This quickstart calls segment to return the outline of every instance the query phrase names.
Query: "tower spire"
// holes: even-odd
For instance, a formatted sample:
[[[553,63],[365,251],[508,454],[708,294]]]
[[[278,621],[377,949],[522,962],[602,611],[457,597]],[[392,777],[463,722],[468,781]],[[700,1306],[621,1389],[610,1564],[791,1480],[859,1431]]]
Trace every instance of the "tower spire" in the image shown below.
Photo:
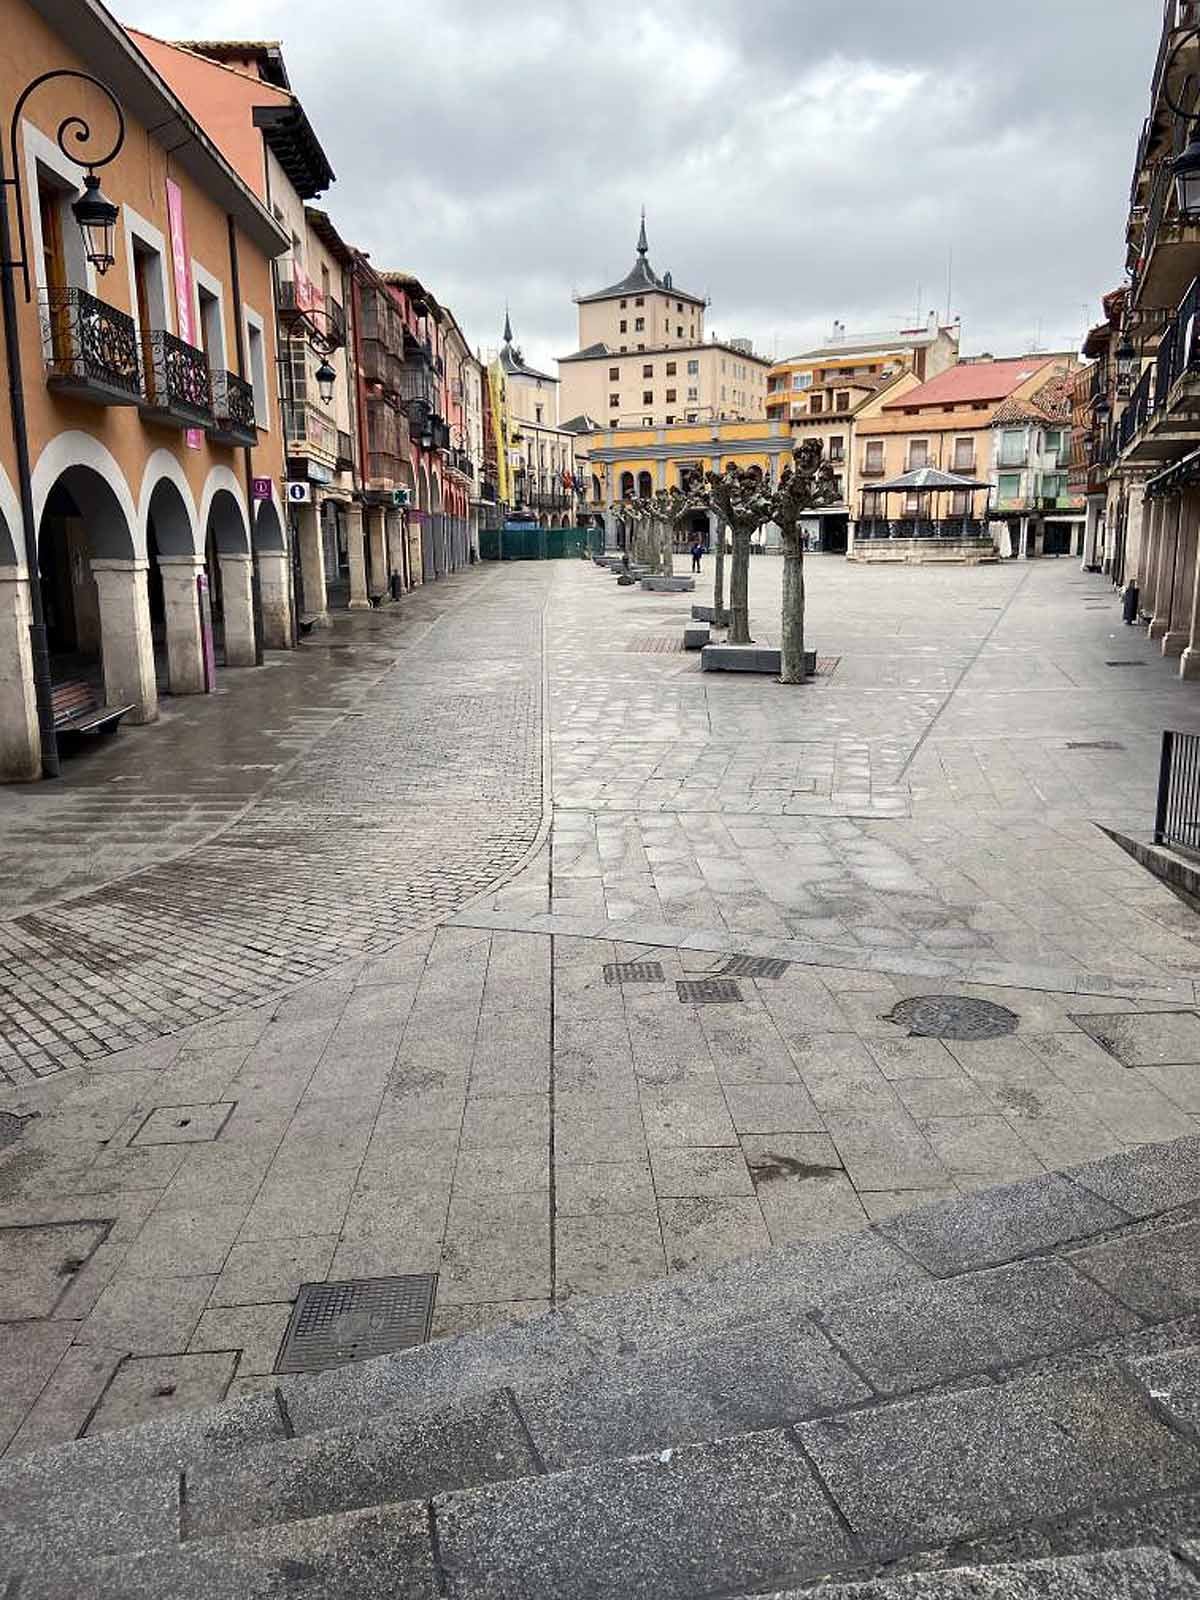
[[[637,246],[637,251],[640,256],[646,256],[648,252],[648,245],[646,232],[645,215],[645,207],[643,206],[641,210],[641,223]]]
[[[506,302],[505,322],[503,332],[503,342],[507,345],[511,345],[513,338],[509,309]]]

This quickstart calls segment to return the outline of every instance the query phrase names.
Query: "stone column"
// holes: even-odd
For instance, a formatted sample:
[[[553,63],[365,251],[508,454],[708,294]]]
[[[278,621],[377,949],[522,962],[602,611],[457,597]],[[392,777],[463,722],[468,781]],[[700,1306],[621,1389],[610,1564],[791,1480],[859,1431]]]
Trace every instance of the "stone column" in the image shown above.
[[[318,508],[314,502],[297,507],[297,535],[300,561],[302,590],[301,605],[302,614],[316,626],[329,626],[322,538]]]
[[[1200,496],[1194,491],[1185,491],[1180,501],[1178,547],[1173,584],[1169,601],[1169,626],[1162,639],[1163,656],[1179,656],[1190,643],[1197,561],[1197,545],[1200,532]]]
[[[160,556],[158,560],[164,601],[169,693],[173,695],[201,694],[206,691],[197,578],[205,570],[203,561],[193,556]]]
[[[41,773],[40,740],[33,672],[30,633],[30,600],[28,580],[13,566],[0,567],[0,782],[20,782],[37,780]]]
[[[256,666],[257,658],[252,591],[252,557],[244,553],[218,553],[220,571],[225,667]]]
[[[91,567],[96,584],[99,606],[105,703],[131,706],[130,720],[135,723],[150,723],[158,718],[158,707],[154,656],[148,596],[148,561],[92,560]]]
[[[374,600],[386,594],[388,570],[387,565],[385,511],[379,507],[370,507],[365,514],[366,518],[369,554],[369,595]]]
[[[1139,509],[1138,546],[1135,557],[1130,551],[1129,539],[1132,523],[1132,497],[1128,503],[1126,530],[1126,569],[1134,577],[1139,589],[1139,611],[1144,614],[1152,614],[1153,610],[1162,530],[1161,524],[1163,501],[1148,501]]]
[[[404,554],[403,548],[404,540],[402,513],[398,510],[385,513],[386,532],[387,566],[390,586],[390,578],[393,573],[401,576],[401,588],[403,588]]]
[[[264,647],[272,649],[292,649],[293,642],[288,553],[284,550],[267,550],[259,553],[257,557]]]
[[[1147,637],[1160,640],[1169,630],[1173,587],[1178,564],[1178,549],[1181,500],[1177,495],[1161,502],[1160,515],[1156,518],[1160,531],[1158,542],[1158,556],[1154,579],[1154,592],[1153,605],[1146,607],[1151,616]]]
[[[1100,505],[1096,498],[1089,496],[1086,501],[1086,511],[1081,558],[1081,569],[1087,571],[1099,566],[1099,556],[1097,544],[1100,521]]]
[[[409,519],[408,534],[409,568],[411,588],[414,588],[424,583],[424,571],[422,557],[422,537],[420,520],[414,517]]]
[[[363,509],[357,505],[349,505],[345,509],[350,591],[348,604],[350,609],[370,609],[370,602],[367,581],[363,525]]]

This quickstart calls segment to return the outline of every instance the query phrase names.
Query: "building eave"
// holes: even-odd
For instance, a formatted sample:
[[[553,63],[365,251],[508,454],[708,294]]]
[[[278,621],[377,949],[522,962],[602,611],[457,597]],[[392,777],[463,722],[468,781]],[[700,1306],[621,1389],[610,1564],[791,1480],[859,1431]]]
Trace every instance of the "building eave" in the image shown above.
[[[301,199],[308,200],[318,196],[334,182],[333,170],[301,105],[295,99],[287,106],[255,106],[253,120]]]

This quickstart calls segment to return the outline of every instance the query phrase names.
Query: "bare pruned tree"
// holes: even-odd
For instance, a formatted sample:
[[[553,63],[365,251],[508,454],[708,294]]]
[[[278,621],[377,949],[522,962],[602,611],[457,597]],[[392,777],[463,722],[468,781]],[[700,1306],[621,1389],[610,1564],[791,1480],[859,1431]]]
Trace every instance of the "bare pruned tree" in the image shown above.
[[[748,582],[751,541],[754,533],[773,518],[772,494],[759,468],[740,469],[732,463],[721,473],[708,472],[707,479],[712,507],[730,531],[732,539],[732,561],[730,578],[729,643],[752,644],[749,626]]]
[[[820,439],[809,439],[793,451],[793,464],[784,471],[772,494],[770,519],[780,528],[783,552],[781,623],[781,682],[789,684],[801,683],[806,679],[805,642],[805,594],[803,517],[815,509],[837,503],[840,498],[832,468],[823,458],[823,447]]]

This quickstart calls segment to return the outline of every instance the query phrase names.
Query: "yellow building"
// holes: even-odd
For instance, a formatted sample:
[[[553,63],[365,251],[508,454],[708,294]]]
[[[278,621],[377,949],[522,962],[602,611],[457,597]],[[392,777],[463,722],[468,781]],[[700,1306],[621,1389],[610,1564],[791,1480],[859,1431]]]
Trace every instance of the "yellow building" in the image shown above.
[[[732,463],[743,469],[757,467],[769,481],[775,481],[790,462],[792,442],[788,429],[778,421],[726,421],[635,429],[602,429],[589,435],[588,448],[593,504],[605,512],[610,544],[620,547],[623,542],[620,513],[620,501],[685,486],[689,478],[697,473],[720,472]],[[697,512],[689,532],[709,533],[708,515]]]
[[[644,216],[634,266],[621,282],[577,298],[579,349],[559,360],[564,415],[589,415],[608,428],[652,427],[762,417],[770,362],[754,354],[749,340],[720,341],[705,334],[706,299],[676,286],[669,271],[659,276],[649,264]]]
[[[920,381],[928,381],[955,364],[959,357],[960,324],[941,326],[935,313],[931,313],[928,325],[894,334],[847,336],[844,324],[836,322],[828,344],[775,363],[769,372],[765,402],[767,416],[791,421],[797,428],[822,425],[830,418],[846,419],[865,400],[906,371],[914,373]]]

